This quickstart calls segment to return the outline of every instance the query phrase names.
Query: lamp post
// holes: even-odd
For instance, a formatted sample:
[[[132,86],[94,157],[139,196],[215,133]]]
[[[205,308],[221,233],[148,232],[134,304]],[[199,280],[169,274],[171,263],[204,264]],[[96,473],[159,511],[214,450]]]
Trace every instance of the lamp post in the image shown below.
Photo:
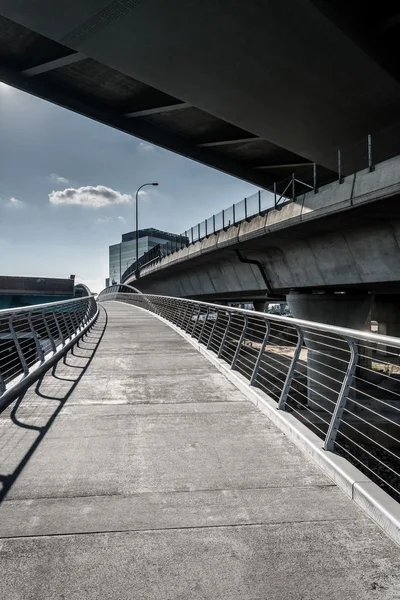
[[[138,260],[139,258],[139,237],[138,216],[138,196],[139,192],[143,187],[151,185],[154,186],[158,186],[158,185],[157,181],[153,183],[146,183],[142,185],[137,189],[136,194],[136,265],[135,278],[138,279],[140,275],[139,274]]]

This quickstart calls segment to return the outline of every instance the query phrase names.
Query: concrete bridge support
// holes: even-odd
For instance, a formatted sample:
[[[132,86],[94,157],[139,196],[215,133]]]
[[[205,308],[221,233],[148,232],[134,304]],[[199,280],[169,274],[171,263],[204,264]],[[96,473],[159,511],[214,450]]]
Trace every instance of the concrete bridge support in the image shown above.
[[[349,359],[349,347],[339,339],[335,339],[332,335],[326,336],[314,334],[308,334],[305,338],[305,343],[308,349],[307,383],[308,395],[308,406],[313,410],[325,410],[332,411],[338,396]],[[287,298],[292,315],[296,318],[330,324],[338,326],[359,329],[363,328],[370,312],[371,304],[371,297],[367,294],[327,293],[317,294],[297,292],[291,292]]]

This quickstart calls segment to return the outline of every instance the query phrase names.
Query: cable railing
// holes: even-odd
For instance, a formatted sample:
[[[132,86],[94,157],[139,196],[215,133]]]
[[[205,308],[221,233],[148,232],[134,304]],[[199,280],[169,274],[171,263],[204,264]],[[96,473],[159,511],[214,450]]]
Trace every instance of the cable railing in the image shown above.
[[[32,306],[21,308],[0,310],[0,410],[27,384],[35,380],[47,366],[49,362],[55,360],[95,321],[98,311],[97,305],[93,296],[85,296],[81,298]]]
[[[275,401],[277,409],[290,412],[321,439],[325,450],[341,454],[396,499],[400,501],[400,339],[290,318],[189,300],[151,295],[122,293],[115,288],[101,291],[99,301],[114,300],[128,303],[159,315],[196,340],[246,379],[250,385],[259,388]]]

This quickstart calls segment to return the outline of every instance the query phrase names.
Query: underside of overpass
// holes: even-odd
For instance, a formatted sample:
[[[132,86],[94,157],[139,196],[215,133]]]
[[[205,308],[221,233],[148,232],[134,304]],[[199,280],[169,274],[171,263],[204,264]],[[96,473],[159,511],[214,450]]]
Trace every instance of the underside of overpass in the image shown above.
[[[343,149],[343,174],[356,171],[365,158],[365,136],[386,129],[376,153],[390,154],[392,144],[397,144],[396,127],[400,97],[400,71],[397,60],[400,13],[396,4],[383,0],[372,11],[359,2],[292,0],[289,12],[286,3],[230,0],[226,3],[179,0],[75,0],[56,4],[51,0],[2,0],[0,7],[0,80],[94,119],[263,187],[301,170],[303,182],[312,181],[312,163],[317,163],[319,182],[331,179],[337,167],[336,150]]]

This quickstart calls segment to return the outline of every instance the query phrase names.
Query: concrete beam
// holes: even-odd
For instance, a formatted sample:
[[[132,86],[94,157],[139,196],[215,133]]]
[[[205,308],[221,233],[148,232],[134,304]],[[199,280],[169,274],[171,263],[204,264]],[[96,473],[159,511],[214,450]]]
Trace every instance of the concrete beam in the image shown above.
[[[255,169],[260,170],[276,169],[283,168],[294,168],[306,166],[311,166],[314,164],[310,162],[303,162],[301,163],[294,163],[278,164],[264,165],[252,167]]]
[[[252,137],[240,138],[236,139],[228,140],[217,141],[204,143],[201,143],[196,146],[201,147],[216,147],[220,146],[231,145],[239,143],[244,143],[249,142],[258,141],[262,140],[262,138],[256,137]]]
[[[47,62],[28,69],[24,70],[21,74],[28,77],[32,77],[44,73],[78,62],[86,58],[84,54],[77,52],[75,52],[64,57]]]
[[[183,102],[180,103],[158,107],[136,111],[130,112],[123,115],[127,118],[133,118],[153,115],[158,114],[190,108],[191,106],[190,104]]]

